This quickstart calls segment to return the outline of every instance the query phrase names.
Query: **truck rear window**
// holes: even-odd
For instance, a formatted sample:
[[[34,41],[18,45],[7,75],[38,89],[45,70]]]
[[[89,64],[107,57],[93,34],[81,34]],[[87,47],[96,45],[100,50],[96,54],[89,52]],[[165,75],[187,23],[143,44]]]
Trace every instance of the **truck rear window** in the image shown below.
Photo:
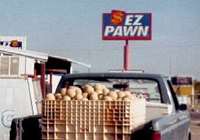
[[[133,94],[140,95],[144,97],[147,101],[152,102],[156,102],[161,103],[161,97],[158,83],[156,82],[158,81],[147,79],[119,79],[105,78],[103,79],[69,79],[63,84],[61,88],[72,86],[77,86],[80,88],[81,88],[85,85],[89,85],[88,84],[94,87],[94,86],[98,84],[102,85],[107,88],[111,91],[129,91]]]

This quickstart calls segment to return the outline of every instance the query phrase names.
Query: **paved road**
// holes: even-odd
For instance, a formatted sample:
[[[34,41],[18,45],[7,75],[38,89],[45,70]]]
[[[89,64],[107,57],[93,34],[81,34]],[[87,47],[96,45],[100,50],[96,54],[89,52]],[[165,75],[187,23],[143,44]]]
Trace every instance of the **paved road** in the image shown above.
[[[192,140],[200,140],[200,112],[198,113],[195,112],[191,112],[191,120],[192,118],[191,124],[192,136]]]
[[[199,123],[196,123],[192,122],[191,124],[192,136],[192,140],[200,140],[200,120]]]

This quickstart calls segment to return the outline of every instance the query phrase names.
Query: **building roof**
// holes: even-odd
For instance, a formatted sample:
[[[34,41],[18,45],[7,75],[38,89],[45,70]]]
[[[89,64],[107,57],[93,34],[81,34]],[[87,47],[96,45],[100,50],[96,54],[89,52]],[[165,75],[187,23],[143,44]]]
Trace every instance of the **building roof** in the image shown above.
[[[10,48],[0,47],[0,52],[7,54],[12,54],[16,55],[23,56],[37,60],[43,62],[47,62],[48,58],[48,54],[34,51],[28,50],[19,49],[15,48]]]
[[[66,61],[80,65],[84,66],[85,67],[90,68],[91,66],[92,65],[88,64],[74,60],[70,58],[58,56],[45,53],[37,52],[38,51],[26,50],[14,48],[10,48],[0,47],[0,52],[8,54],[12,54],[22,56],[28,57],[39,61],[42,62],[47,62],[48,60],[48,58],[52,58],[60,60]]]
[[[70,58],[66,57],[59,56],[53,55],[49,55],[49,57],[50,57],[63,60],[66,61],[72,62],[72,63],[84,66],[84,67],[91,68],[91,65],[89,64],[84,63]]]

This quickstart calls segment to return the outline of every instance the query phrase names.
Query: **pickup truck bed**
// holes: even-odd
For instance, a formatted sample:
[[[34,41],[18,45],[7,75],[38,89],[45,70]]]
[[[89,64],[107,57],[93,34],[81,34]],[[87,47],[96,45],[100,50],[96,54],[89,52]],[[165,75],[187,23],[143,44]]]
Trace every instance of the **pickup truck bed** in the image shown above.
[[[75,81],[80,80],[92,80],[103,81],[106,79],[127,79],[129,80],[134,79],[147,80],[151,80],[156,82],[158,87],[157,91],[160,95],[158,102],[153,102],[153,98],[147,98],[148,103],[147,104],[147,110],[146,123],[134,130],[131,136],[131,140],[190,140],[190,130],[189,126],[190,122],[190,117],[188,112],[186,109],[186,105],[179,105],[175,95],[170,84],[169,80],[160,75],[154,74],[148,74],[140,73],[142,74],[126,73],[99,73],[91,74],[93,73],[86,74],[72,74],[63,76],[58,86],[58,90],[66,84],[66,82],[71,84]],[[34,116],[29,118],[21,119],[17,119],[13,120],[12,125],[11,131],[10,140],[41,140],[41,131],[40,122],[41,116]],[[163,113],[162,107],[166,108]],[[25,124],[29,124],[27,128]],[[15,127],[19,125],[21,127]]]

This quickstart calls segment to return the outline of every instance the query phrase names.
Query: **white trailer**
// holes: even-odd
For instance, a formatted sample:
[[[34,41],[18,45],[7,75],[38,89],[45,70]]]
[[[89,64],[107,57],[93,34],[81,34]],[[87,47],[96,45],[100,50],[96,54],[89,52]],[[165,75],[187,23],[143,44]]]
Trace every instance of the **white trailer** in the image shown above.
[[[42,99],[42,95],[45,96],[46,92],[50,92],[55,89],[58,83],[54,82],[60,77],[58,75],[64,74],[72,72],[72,63],[79,64],[89,68],[90,66],[86,64],[76,61],[72,60],[68,58],[55,56],[33,51],[11,48],[0,47],[0,108],[0,140],[9,140],[9,134],[11,122],[13,118],[22,117],[30,115],[35,115],[41,112],[40,104]],[[54,74],[58,74],[55,77]]]

